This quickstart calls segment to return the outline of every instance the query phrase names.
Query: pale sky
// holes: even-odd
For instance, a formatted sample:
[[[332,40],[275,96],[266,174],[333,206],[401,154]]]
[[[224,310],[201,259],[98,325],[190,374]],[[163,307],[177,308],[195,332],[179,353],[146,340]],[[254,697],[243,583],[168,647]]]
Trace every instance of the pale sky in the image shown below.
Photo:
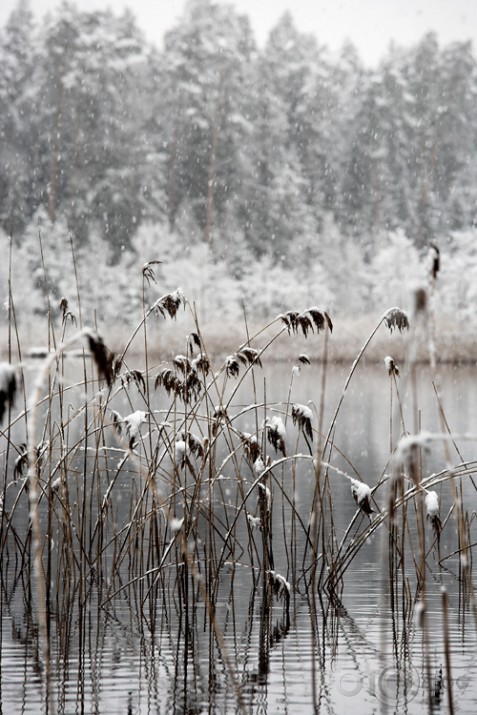
[[[406,46],[417,41],[429,30],[436,31],[442,44],[471,39],[477,51],[477,0],[235,0],[231,2],[237,10],[250,18],[257,39],[262,45],[269,31],[286,10],[290,10],[300,31],[313,33],[321,44],[327,45],[331,50],[338,50],[346,39],[350,39],[356,46],[364,62],[371,65],[376,63],[385,53],[391,41]],[[175,25],[185,4],[184,0],[86,0],[76,0],[76,6],[85,10],[90,10],[108,7],[119,14],[125,6],[131,7],[147,39],[160,44],[164,32]],[[58,4],[58,0],[29,0],[36,15],[40,16]],[[0,0],[0,25],[4,24],[17,0]]]

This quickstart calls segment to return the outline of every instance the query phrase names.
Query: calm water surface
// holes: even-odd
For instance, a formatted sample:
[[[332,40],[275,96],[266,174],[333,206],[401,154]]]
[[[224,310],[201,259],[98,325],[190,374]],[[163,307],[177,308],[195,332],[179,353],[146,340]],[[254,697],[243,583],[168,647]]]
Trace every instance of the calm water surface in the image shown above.
[[[477,653],[476,628],[470,604],[463,599],[458,558],[450,555],[459,547],[448,484],[440,492],[443,527],[440,544],[441,568],[429,524],[425,535],[429,548],[426,576],[428,645],[413,614],[416,581],[412,554],[406,551],[405,586],[399,582],[399,609],[391,609],[387,571],[388,525],[379,528],[358,553],[345,574],[340,604],[332,608],[325,593],[317,602],[316,629],[312,629],[311,606],[301,569],[306,542],[303,530],[294,527],[290,504],[281,497],[280,483],[294,501],[306,527],[313,491],[312,461],[302,461],[297,471],[294,492],[290,470],[273,469],[273,553],[275,570],[291,583],[289,622],[283,599],[273,598],[271,618],[264,626],[262,575],[259,568],[260,547],[251,556],[246,547],[227,554],[220,571],[215,616],[223,645],[215,636],[196,582],[191,578],[188,608],[174,576],[154,582],[154,576],[133,584],[136,564],[124,558],[117,573],[108,572],[108,562],[100,570],[83,568],[79,550],[75,567],[59,559],[60,527],[50,542],[52,600],[49,605],[53,700],[58,713],[238,713],[237,696],[228,671],[231,666],[247,713],[312,713],[314,701],[322,713],[449,712],[448,697],[451,689],[456,713],[477,713]],[[45,713],[44,680],[38,649],[38,627],[35,615],[36,593],[25,528],[28,521],[27,497],[15,486],[7,490],[6,511],[18,500],[12,523],[2,540],[1,713]],[[374,487],[390,470],[390,384],[385,369],[363,364],[354,375],[338,421],[329,463]],[[455,435],[477,435],[477,384],[475,368],[445,368],[438,379],[446,421]],[[250,385],[241,388],[232,405],[236,415],[250,402],[268,405],[257,410],[262,418],[272,410],[283,415],[292,370],[280,364],[265,370],[267,392],[263,392],[263,372],[256,370],[256,393],[250,401]],[[440,433],[442,427],[430,376],[424,368],[417,385],[417,412],[410,387],[403,384],[403,413],[406,429],[413,432],[416,415],[422,429]],[[141,492],[141,478],[131,469],[123,468],[110,489],[111,506],[102,547],[130,520],[131,505]],[[476,458],[476,440],[460,438],[447,451],[440,440],[422,455],[424,475],[445,469],[447,457],[455,464]],[[337,534],[339,540],[357,512],[348,479],[329,471]],[[291,402],[320,404],[321,367],[311,365],[292,378]],[[230,460],[224,462],[221,477],[213,491],[231,522],[237,512],[235,469]],[[348,372],[334,366],[327,375],[324,424],[326,431]],[[469,477],[462,480],[463,503],[468,511],[470,540],[476,543],[475,508],[477,497]],[[450,681],[446,666],[442,600],[443,585],[449,596]],[[69,486],[72,509],[80,503],[83,485],[77,452],[70,468],[78,474],[75,486]],[[307,454],[306,444],[287,418],[287,450]],[[98,477],[100,502],[122,457],[121,451],[108,457],[109,475]],[[241,430],[254,432],[257,413],[247,411],[236,423]],[[359,515],[348,538],[353,539],[370,523],[365,515]],[[244,518],[238,524],[238,544],[250,543]],[[384,484],[375,495],[378,509],[385,509],[387,488]],[[91,473],[105,469],[86,454],[84,463]],[[86,578],[61,581],[58,575],[70,569]],[[245,487],[253,482],[252,472],[241,462]],[[199,528],[199,551],[208,539],[206,526]],[[393,426],[399,431],[399,413],[394,409]],[[202,578],[206,579],[206,558],[200,565]],[[11,441],[22,442],[21,427]],[[415,536],[415,519],[409,518],[409,528]],[[255,498],[249,497],[250,509],[256,513]],[[146,551],[153,537],[143,537]],[[224,445],[217,461],[227,456]],[[90,524],[96,523],[93,504]],[[129,406],[118,403],[123,414]],[[151,555],[150,568],[158,564]],[[259,530],[253,538],[260,544]]]

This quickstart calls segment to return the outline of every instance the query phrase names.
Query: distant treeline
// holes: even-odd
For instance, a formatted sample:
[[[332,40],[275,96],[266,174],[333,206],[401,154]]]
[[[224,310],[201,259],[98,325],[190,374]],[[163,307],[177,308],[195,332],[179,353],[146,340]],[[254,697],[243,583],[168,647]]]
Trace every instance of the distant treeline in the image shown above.
[[[331,222],[342,236],[353,240],[370,256],[378,236],[400,229],[421,249],[431,238],[474,227],[476,219],[477,179],[477,64],[469,41],[441,47],[431,33],[410,49],[391,47],[377,69],[365,68],[352,44],[333,56],[325,47],[326,37],[317,39],[297,31],[291,16],[285,14],[271,32],[264,49],[258,47],[248,19],[227,6],[206,0],[191,0],[176,28],[166,34],[161,49],[146,43],[131,13],[117,16],[108,11],[84,12],[66,2],[37,25],[26,1],[21,0],[0,34],[0,228],[18,239],[38,210],[45,209],[51,222],[64,218],[81,246],[93,231],[110,242],[113,262],[129,247],[141,223],[160,223],[181,234],[192,233],[223,255],[229,241],[239,242],[249,255],[304,260]]]

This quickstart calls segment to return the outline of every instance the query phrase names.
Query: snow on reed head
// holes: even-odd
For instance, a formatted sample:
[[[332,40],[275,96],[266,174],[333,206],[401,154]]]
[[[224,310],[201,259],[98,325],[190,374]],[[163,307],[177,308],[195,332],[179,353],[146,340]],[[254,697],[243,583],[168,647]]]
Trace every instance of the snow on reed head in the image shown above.
[[[175,442],[174,447],[174,451],[176,462],[183,468],[185,464],[186,458],[186,450],[187,448],[185,440],[180,439]]]
[[[266,469],[266,466],[264,461],[261,456],[258,456],[255,460],[253,464],[253,468],[254,474],[258,477],[260,477]]]
[[[246,432],[240,432],[239,434],[242,444],[244,448],[245,455],[249,462],[253,465],[260,456],[261,458],[261,450],[256,436]]]
[[[437,492],[433,491],[427,491],[425,498],[425,502],[427,517],[431,524],[433,529],[436,536],[440,536],[439,535],[442,529],[442,525],[439,514],[439,501]]]
[[[371,488],[365,483],[351,478],[351,491],[354,499],[359,508],[367,515],[370,516],[375,510],[371,507],[371,499],[372,495]]]
[[[143,264],[142,272],[143,278],[147,281],[150,286],[151,282],[157,283],[154,271],[151,266],[156,265],[162,264],[162,261],[158,260],[151,260]]]
[[[341,476],[345,477],[351,484],[351,492],[354,499],[359,508],[367,515],[374,513],[374,509],[371,507],[372,491],[368,484],[362,481],[355,479],[345,472],[331,464],[323,461],[322,466],[327,469],[331,469]]]
[[[181,432],[181,436],[186,445],[188,450],[192,454],[198,457],[203,457],[208,443],[207,439],[204,440],[200,437],[187,430]]]
[[[175,317],[181,304],[185,306],[185,298],[182,289],[179,288],[175,291],[165,295],[158,299],[152,306],[158,316],[166,317],[167,313],[171,319]]]
[[[191,467],[190,455],[200,458],[204,457],[205,452],[208,442],[207,440],[202,440],[201,438],[189,431],[181,431],[178,439],[174,444],[174,450],[175,458],[182,468],[184,467],[186,463]]]
[[[129,449],[133,450],[137,443],[137,438],[140,432],[141,425],[146,422],[150,413],[144,411],[138,410],[133,413],[123,417],[115,410],[111,410],[111,414],[114,426],[119,435],[122,436],[124,430],[129,439]]]
[[[263,503],[264,507],[266,508],[266,512],[269,513],[271,509],[271,493],[269,488],[264,484],[258,481],[257,485],[259,498],[259,502]]]
[[[292,416],[293,424],[297,424],[299,428],[303,431],[303,433],[309,436],[311,440],[313,439],[312,424],[313,414],[311,409],[307,406],[301,404],[295,403],[292,407]]]
[[[121,378],[121,384],[123,387],[128,385],[131,383],[136,384],[137,388],[145,393],[146,391],[146,383],[143,375],[141,371],[136,369],[132,369],[127,371]]]
[[[285,458],[286,455],[285,450],[285,445],[286,433],[285,426],[281,417],[275,414],[271,419],[267,418],[265,423],[267,438],[274,448],[276,452],[281,452]]]
[[[76,326],[77,322],[76,316],[69,310],[69,303],[66,297],[62,297],[60,301],[60,305],[59,306],[62,313],[62,324],[64,325],[68,319]]]
[[[195,332],[191,332],[187,337],[187,345],[189,350],[192,355],[194,351],[197,346],[200,350],[202,347],[202,342],[200,336]]]
[[[405,329],[409,329],[409,320],[407,314],[402,310],[398,307],[391,308],[384,314],[383,319],[391,332],[396,328],[401,332]]]
[[[129,444],[131,450],[136,444],[138,435],[139,435],[141,425],[146,422],[150,413],[140,410],[136,410],[135,412],[124,417],[124,421],[126,428],[126,432],[128,433],[130,441]]]
[[[208,356],[204,353],[200,352],[191,362],[191,366],[196,372],[200,372],[207,376],[210,371],[210,362]]]
[[[173,535],[174,535],[178,534],[181,530],[183,526],[184,522],[184,517],[180,518],[173,517],[169,519],[169,526]]]
[[[8,363],[2,361],[0,364],[0,425],[2,422],[8,404],[11,408],[13,404],[17,388],[17,377],[15,368]]]
[[[435,517],[439,512],[439,503],[438,496],[437,492],[433,491],[428,491],[425,498],[425,502],[427,514],[427,517],[430,518]]]
[[[385,366],[388,372],[389,377],[390,376],[395,375],[395,376],[399,376],[399,370],[392,357],[387,355],[384,359]]]
[[[306,354],[300,354],[298,357],[297,361],[299,364],[294,365],[292,369],[292,375],[300,375],[301,371],[301,365],[310,365],[311,363],[310,359],[309,358]]]
[[[333,329],[333,324],[327,312],[321,311],[317,307],[312,307],[301,313],[297,311],[288,311],[278,316],[285,324],[289,334],[292,332],[296,334],[301,330],[306,339],[308,333],[316,330],[317,334],[327,326],[331,333]]]
[[[260,367],[262,367],[259,350],[249,347],[242,347],[241,349],[226,358],[225,365],[225,370],[228,377],[238,377],[240,370],[240,363],[250,366],[256,364]]]

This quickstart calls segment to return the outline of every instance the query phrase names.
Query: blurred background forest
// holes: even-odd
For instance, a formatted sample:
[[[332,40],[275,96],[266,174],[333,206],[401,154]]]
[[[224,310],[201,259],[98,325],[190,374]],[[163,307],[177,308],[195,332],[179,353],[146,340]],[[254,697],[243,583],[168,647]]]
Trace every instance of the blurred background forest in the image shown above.
[[[264,47],[259,49],[248,19],[227,6],[206,0],[190,0],[179,24],[166,34],[161,48],[145,42],[132,13],[84,12],[67,2],[37,23],[23,0],[0,31],[0,226],[2,302],[8,307],[9,248],[11,236],[12,293],[18,325],[28,325],[47,312],[48,297],[58,314],[61,297],[68,298],[72,312],[77,312],[76,284],[78,280],[85,319],[111,327],[136,323],[141,314],[143,263],[158,258],[164,263],[156,268],[157,285],[147,287],[152,299],[180,285],[206,321],[240,321],[244,303],[256,319],[266,320],[284,310],[315,305],[336,315],[382,314],[391,305],[412,306],[412,287],[425,283],[430,240],[437,242],[442,258],[435,303],[440,317],[475,332],[477,309],[477,76],[475,55],[470,41],[441,46],[431,33],[410,49],[393,46],[375,69],[366,68],[352,44],[333,54],[314,37],[298,32],[289,13],[272,30]]]

